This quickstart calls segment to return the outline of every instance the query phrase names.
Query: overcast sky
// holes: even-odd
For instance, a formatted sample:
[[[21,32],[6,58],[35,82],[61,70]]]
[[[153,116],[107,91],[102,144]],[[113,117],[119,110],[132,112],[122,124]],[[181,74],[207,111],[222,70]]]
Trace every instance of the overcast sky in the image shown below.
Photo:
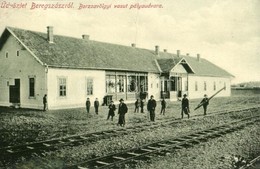
[[[190,53],[191,56],[196,56],[197,52],[204,58],[223,68],[235,76],[231,83],[250,81],[260,81],[260,0],[156,0],[74,0],[74,5],[74,9],[44,9],[30,10],[32,1],[24,0],[4,0],[7,2],[27,2],[27,9],[6,9],[0,8],[0,32],[2,32],[6,26],[10,26],[37,31],[46,32],[46,26],[50,25],[54,26],[54,34],[77,37],[81,38],[81,34],[90,34],[90,39],[100,41],[125,45],[136,43],[137,47],[153,49],[155,45],[159,45],[161,50],[166,49],[171,53],[175,53],[179,49],[182,54]],[[138,3],[141,4],[162,4],[163,8],[157,9],[109,9],[105,10],[101,9],[77,9],[80,3],[87,4],[129,4],[128,7],[132,4]],[[52,1],[54,0],[43,1],[35,0],[36,3],[59,3],[73,2],[68,0]]]

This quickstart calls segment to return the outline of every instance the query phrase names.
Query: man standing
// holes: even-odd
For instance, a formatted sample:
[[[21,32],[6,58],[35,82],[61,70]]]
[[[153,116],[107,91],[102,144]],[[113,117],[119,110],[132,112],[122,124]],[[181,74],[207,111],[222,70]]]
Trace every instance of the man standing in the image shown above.
[[[135,103],[135,108],[134,113],[137,113],[135,112],[139,113],[140,102],[138,98]]]
[[[201,104],[202,104],[204,111],[204,115],[206,115],[207,111],[207,107],[209,104],[209,100],[206,94],[205,93],[204,97],[200,103]]]
[[[45,94],[43,98],[43,104],[44,106],[43,111],[46,111],[47,105],[47,94]]]
[[[161,102],[161,113],[159,113],[165,115],[166,102],[164,98],[163,98]]]
[[[140,102],[141,113],[144,113],[143,106],[144,108],[144,102],[142,98]]]
[[[127,113],[128,109],[127,105],[125,104],[123,99],[122,98],[118,101],[120,102],[118,110],[119,117],[118,124],[119,125],[124,127],[125,125],[125,114]]]
[[[91,104],[90,101],[89,97],[88,99],[87,97],[86,106],[87,113],[89,113]]]
[[[147,109],[150,113],[150,120],[154,122],[155,120],[155,115],[156,101],[153,99],[154,97],[155,96],[151,95],[149,101],[148,99]]]
[[[99,102],[97,97],[96,100],[94,102],[95,113],[98,115]]]
[[[189,101],[186,94],[183,95],[184,98],[182,100],[182,108],[181,115],[183,119],[184,113],[188,115],[188,119],[190,117],[189,114],[190,113],[189,108]]]

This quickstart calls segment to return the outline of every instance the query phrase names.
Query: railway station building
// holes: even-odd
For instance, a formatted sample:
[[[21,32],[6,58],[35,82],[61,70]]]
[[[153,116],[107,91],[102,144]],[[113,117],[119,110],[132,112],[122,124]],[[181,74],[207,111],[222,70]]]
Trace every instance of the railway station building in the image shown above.
[[[86,98],[90,98],[92,102],[97,98],[105,105],[111,98],[117,102],[121,97],[127,102],[134,102],[137,98],[148,99],[150,95],[154,95],[156,100],[164,98],[175,101],[181,98],[183,94],[187,94],[190,99],[195,98],[201,98],[205,94],[211,95],[226,86],[226,88],[216,96],[221,97],[226,97],[231,95],[231,81],[233,75],[203,58],[199,54],[195,57],[187,55],[182,55],[178,49],[175,54],[166,52],[167,50],[160,51],[159,46],[155,46],[155,50],[142,49],[133,44],[126,46],[101,42],[90,40],[88,35],[82,35],[82,38],[78,38],[56,35],[53,32],[53,27],[48,26],[45,33],[10,27],[6,27],[0,38],[0,106],[18,106],[24,108],[42,109],[43,106],[42,99],[46,93],[48,97],[48,109],[58,109],[84,107]]]

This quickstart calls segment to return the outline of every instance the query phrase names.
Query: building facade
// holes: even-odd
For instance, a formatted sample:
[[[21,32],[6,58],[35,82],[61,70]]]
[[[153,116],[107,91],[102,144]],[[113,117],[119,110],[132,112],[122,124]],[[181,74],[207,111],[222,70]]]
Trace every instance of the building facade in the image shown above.
[[[86,98],[90,98],[92,104],[97,97],[101,103],[106,104],[106,99],[111,98],[116,101],[122,98],[127,102],[133,102],[138,98],[147,99],[149,95],[154,95],[157,100],[163,98],[169,99],[175,101],[182,97],[183,94],[188,94],[189,98],[199,98],[206,94],[210,95],[222,88],[227,87],[217,96],[230,96],[230,81],[233,76],[227,72],[199,56],[195,57],[186,56],[181,55],[179,50],[176,55],[166,52],[168,51],[160,52],[157,45],[154,50],[150,50],[138,48],[133,44],[130,46],[125,46],[100,42],[89,40],[89,36],[85,35],[80,39],[63,36],[53,35],[53,27],[47,27],[47,33],[37,32],[15,28],[7,27],[2,34],[0,40],[0,106],[17,106],[25,108],[43,109],[42,97],[47,94],[49,109],[60,109],[67,108],[84,107]]]

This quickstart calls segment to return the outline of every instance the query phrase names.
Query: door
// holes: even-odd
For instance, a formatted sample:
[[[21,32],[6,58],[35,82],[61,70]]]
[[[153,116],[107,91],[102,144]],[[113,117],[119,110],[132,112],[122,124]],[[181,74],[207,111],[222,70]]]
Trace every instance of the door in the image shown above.
[[[10,103],[20,103],[20,79],[16,79],[13,81],[15,81],[14,85],[10,85],[9,88],[9,97],[10,97],[9,99]]]

